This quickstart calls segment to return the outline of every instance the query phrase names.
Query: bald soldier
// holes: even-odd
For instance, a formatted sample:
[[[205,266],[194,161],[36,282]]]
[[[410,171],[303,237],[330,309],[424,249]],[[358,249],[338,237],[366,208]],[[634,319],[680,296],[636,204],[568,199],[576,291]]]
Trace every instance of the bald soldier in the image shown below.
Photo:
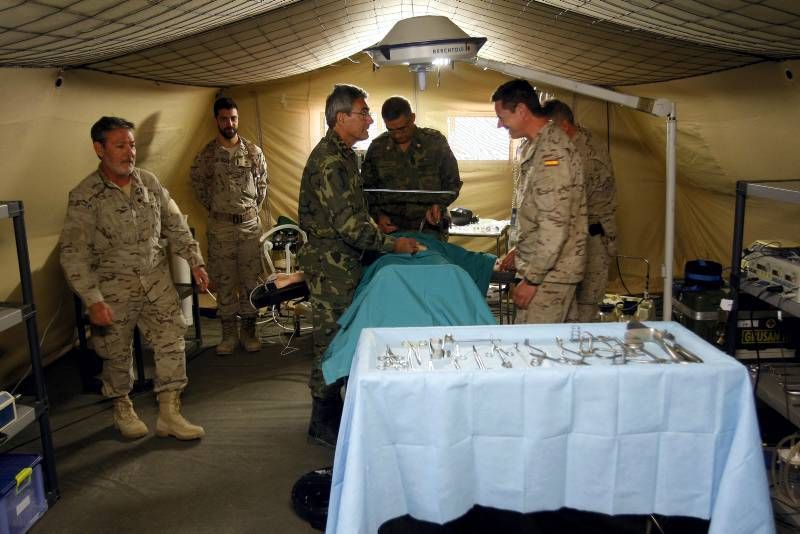
[[[321,368],[321,358],[338,329],[337,320],[350,304],[362,271],[361,259],[365,251],[413,253],[417,245],[414,239],[392,237],[381,232],[369,215],[353,146],[357,141],[368,139],[368,128],[372,121],[366,100],[367,94],[363,89],[350,85],[337,85],[326,100],[325,115],[329,128],[324,137],[311,152],[302,175],[299,198],[299,225],[307,232],[308,242],[300,249],[298,260],[308,278],[314,325],[314,358],[309,382],[313,403],[308,435],[311,439],[326,446],[335,446],[342,408],[339,384],[326,385]]]
[[[86,307],[92,327],[92,345],[103,361],[102,378],[102,395],[113,400],[113,421],[124,437],[134,439],[148,435],[148,428],[136,413],[128,396],[133,384],[132,361],[132,338],[134,327],[138,326],[147,343],[153,348],[155,365],[154,390],[159,400],[159,414],[156,425],[156,435],[161,436],[173,435],[179,439],[195,439],[204,436],[203,428],[188,422],[180,413],[180,394],[187,384],[184,335],[187,325],[181,313],[178,295],[171,278],[166,249],[161,243],[162,235],[168,241],[171,251],[188,261],[199,290],[207,289],[208,279],[198,245],[168,192],[151,172],[135,167],[136,151],[133,123],[117,117],[103,117],[90,128],[94,150],[100,161],[99,167],[70,191],[66,218],[60,240],[60,258],[68,283]]]
[[[586,188],[588,219],[588,234],[586,250],[586,271],[582,280],[577,289],[578,316],[580,322],[592,322],[598,320],[598,304],[603,300],[606,290],[611,259],[617,254],[616,243],[617,233],[616,218],[616,191],[613,171],[608,151],[598,143],[587,129],[575,123],[574,115],[569,106],[558,100],[553,99],[545,103],[544,110],[548,117],[567,134],[575,146],[582,162]]]
[[[585,250],[587,234],[587,210],[584,181],[580,159],[573,145],[565,133],[548,119],[541,106],[536,92],[528,81],[516,79],[499,86],[492,96],[498,120],[498,127],[506,128],[511,138],[524,138],[520,151],[520,177],[515,195],[519,202],[519,208],[512,218],[517,231],[517,246],[501,263],[501,268],[516,270],[517,281],[512,298],[517,308],[516,323],[558,323],[577,320],[576,286],[583,278],[585,266]]]

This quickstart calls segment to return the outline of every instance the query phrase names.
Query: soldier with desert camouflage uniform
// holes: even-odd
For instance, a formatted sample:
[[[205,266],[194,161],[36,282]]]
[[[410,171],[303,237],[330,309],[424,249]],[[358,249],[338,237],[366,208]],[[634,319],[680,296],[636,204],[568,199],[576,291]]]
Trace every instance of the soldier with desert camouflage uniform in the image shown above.
[[[195,439],[204,436],[203,428],[188,422],[180,413],[180,393],[187,385],[184,335],[187,325],[182,316],[177,293],[172,282],[165,248],[161,243],[160,236],[166,237],[172,252],[189,262],[197,286],[204,291],[209,281],[198,245],[168,192],[151,172],[134,167],[136,151],[132,123],[118,117],[103,117],[90,129],[94,149],[100,160],[100,166],[70,192],[66,218],[60,240],[60,259],[68,282],[86,306],[92,326],[92,345],[103,361],[102,394],[113,399],[113,421],[125,438],[139,438],[148,434],[148,428],[138,417],[128,396],[133,384],[131,343],[134,327],[138,326],[145,339],[154,350],[155,370],[154,389],[160,406],[155,433],[160,436],[172,435],[180,439]]]
[[[239,342],[236,320],[237,313],[241,319],[241,345],[247,352],[255,352],[261,350],[261,344],[256,335],[256,311],[249,301],[250,292],[258,285],[262,267],[259,240],[262,230],[259,212],[267,194],[268,179],[266,161],[260,148],[238,134],[238,111],[235,101],[222,96],[214,104],[214,114],[218,129],[218,136],[206,145],[196,158],[191,169],[191,178],[198,200],[209,212],[207,231],[209,268],[217,290],[217,313],[222,322],[223,338],[216,348],[217,355],[231,355]]]
[[[370,212],[383,232],[402,231],[422,231],[433,234],[446,241],[448,220],[447,207],[457,198],[462,186],[457,162],[444,135],[434,129],[417,127],[410,103],[402,97],[394,96],[384,102],[381,111],[387,130],[372,141],[367,151],[361,170],[365,188],[399,191],[438,191],[434,194],[405,194],[406,198],[397,198],[404,193],[368,193]]]
[[[307,232],[308,242],[300,249],[298,260],[308,279],[314,326],[314,357],[309,384],[313,402],[311,419],[308,432],[310,438],[324,445],[335,446],[342,406],[338,383],[326,386],[321,369],[321,357],[338,329],[337,320],[350,304],[355,289],[361,277],[361,258],[365,251],[401,252],[410,253],[416,251],[416,241],[409,238],[395,238],[382,233],[369,216],[353,146],[358,140],[368,139],[368,128],[372,121],[366,101],[367,95],[362,89],[351,85],[337,85],[326,100],[325,115],[329,128],[324,137],[311,152],[302,175],[299,198],[299,225]]]
[[[572,111],[565,103],[554,99],[545,103],[544,110],[551,121],[567,133],[577,150],[583,165],[583,171],[586,184],[588,219],[588,235],[586,247],[586,270],[582,282],[578,285],[577,292],[578,317],[580,322],[592,322],[597,320],[598,304],[604,299],[608,278],[608,273],[611,260],[616,254],[616,244],[617,230],[615,217],[616,213],[616,192],[614,176],[608,151],[596,142],[589,131],[582,126],[576,125]]]
[[[546,117],[539,102],[537,93],[526,80],[512,80],[500,86],[492,96],[499,126],[506,128],[512,138],[525,138],[521,150],[521,173],[516,196],[521,201],[513,222],[517,227],[517,246],[501,263],[501,268],[516,269],[518,281],[514,289],[513,299],[517,308],[516,323],[557,323],[577,320],[576,286],[582,279],[585,267],[585,248],[587,232],[587,211],[584,180],[579,156],[566,134]]]

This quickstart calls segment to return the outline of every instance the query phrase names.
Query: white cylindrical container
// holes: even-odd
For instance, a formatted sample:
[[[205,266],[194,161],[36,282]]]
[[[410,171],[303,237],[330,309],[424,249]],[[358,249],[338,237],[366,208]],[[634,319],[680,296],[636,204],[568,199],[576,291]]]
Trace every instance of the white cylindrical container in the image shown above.
[[[170,250],[169,252],[170,260],[170,267],[173,283],[177,285],[191,285],[192,280],[191,269],[187,261]],[[193,325],[192,302],[192,296],[190,295],[181,300],[181,311],[186,322],[189,326]],[[177,206],[171,198],[169,207],[170,211],[180,213]],[[186,223],[188,216],[181,214]]]

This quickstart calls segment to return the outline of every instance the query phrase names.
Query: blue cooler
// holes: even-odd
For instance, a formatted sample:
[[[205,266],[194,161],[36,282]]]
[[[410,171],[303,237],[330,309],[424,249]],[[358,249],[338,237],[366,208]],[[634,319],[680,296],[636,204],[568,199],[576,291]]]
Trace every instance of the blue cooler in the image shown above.
[[[35,454],[17,454],[8,453],[0,455],[0,534],[24,534],[46,512],[48,507],[44,489],[42,469],[40,456]]]

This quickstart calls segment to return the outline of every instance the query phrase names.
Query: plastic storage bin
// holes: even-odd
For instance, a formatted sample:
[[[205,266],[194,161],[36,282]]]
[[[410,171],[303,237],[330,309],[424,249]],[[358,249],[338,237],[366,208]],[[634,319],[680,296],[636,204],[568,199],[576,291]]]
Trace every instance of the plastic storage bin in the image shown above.
[[[0,534],[22,534],[28,531],[35,522],[47,511],[48,505],[45,495],[40,456],[35,454],[15,454],[7,453],[0,456]]]

